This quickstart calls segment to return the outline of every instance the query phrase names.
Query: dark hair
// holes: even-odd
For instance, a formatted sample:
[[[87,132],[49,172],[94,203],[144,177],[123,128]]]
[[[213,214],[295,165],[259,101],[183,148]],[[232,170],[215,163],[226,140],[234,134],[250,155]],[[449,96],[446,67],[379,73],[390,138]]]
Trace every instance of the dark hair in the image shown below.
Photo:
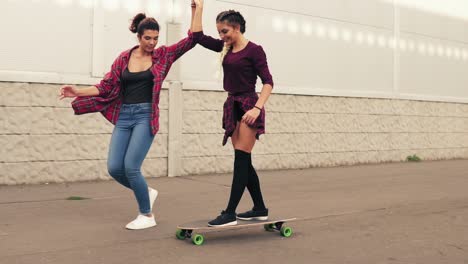
[[[217,18],[216,19],[216,23],[218,23],[226,21],[228,24],[233,25],[239,25],[241,33],[244,33],[246,28],[246,22],[243,16],[238,12],[234,10],[227,10],[229,11],[224,11],[218,14]]]
[[[148,17],[143,13],[138,13],[133,19],[129,28],[131,32],[136,33],[141,36],[144,32],[146,30],[154,30],[159,31],[159,25],[157,21],[153,18],[152,17]]]

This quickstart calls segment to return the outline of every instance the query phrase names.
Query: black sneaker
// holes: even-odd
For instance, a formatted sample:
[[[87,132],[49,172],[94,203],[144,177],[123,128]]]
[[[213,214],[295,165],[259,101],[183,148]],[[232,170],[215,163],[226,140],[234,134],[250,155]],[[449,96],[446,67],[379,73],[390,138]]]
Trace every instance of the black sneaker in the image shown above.
[[[260,210],[255,210],[253,209],[244,213],[241,213],[237,215],[237,219],[242,220],[268,220],[268,209]]]
[[[215,219],[209,222],[208,221],[208,226],[214,227],[218,227],[227,226],[237,225],[236,214],[234,213],[227,213],[224,211],[222,211],[220,215]]]

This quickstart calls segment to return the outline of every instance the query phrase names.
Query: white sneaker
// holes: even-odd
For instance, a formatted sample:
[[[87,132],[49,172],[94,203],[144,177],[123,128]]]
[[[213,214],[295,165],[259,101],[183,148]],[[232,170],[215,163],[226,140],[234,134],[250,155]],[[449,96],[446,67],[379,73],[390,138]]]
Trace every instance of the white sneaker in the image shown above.
[[[148,188],[149,197],[150,203],[150,208],[151,212],[153,208],[153,205],[158,195],[158,191],[154,189],[150,188]]]
[[[126,225],[126,228],[129,229],[134,230],[143,229],[151,227],[156,226],[156,222],[154,217],[153,215],[150,217],[143,215],[139,214],[136,219]]]

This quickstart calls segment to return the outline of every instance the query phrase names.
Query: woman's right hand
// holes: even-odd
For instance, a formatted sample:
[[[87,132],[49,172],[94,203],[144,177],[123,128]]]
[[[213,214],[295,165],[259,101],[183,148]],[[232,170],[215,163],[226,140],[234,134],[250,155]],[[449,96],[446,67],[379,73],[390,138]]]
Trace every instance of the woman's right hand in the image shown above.
[[[195,5],[195,6],[201,8],[199,7],[203,7],[203,0],[192,0]]]
[[[67,97],[69,98],[73,98],[78,96],[78,92],[76,87],[69,85],[65,85],[60,88],[60,93],[59,98],[60,100]]]

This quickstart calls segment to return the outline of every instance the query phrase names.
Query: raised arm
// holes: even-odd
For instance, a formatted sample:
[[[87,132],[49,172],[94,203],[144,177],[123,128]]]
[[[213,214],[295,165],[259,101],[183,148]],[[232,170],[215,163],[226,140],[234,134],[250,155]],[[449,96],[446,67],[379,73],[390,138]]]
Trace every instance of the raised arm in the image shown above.
[[[192,9],[192,13],[194,17],[191,28],[192,32],[200,32],[202,33],[197,39],[197,43],[208,49],[212,50],[216,52],[221,52],[224,46],[224,42],[221,40],[212,38],[212,37],[203,34],[202,17],[203,11],[203,0],[193,0]]]
[[[169,63],[172,63],[182,56],[186,52],[191,49],[197,44],[198,40],[203,34],[201,31],[201,10],[198,10],[203,6],[199,7],[197,4],[194,11],[192,3],[192,8],[191,27],[188,33],[187,37],[172,45],[167,47],[167,53],[166,53]],[[202,1],[198,0],[196,1]]]
[[[198,42],[200,45],[210,50],[217,52],[221,52],[223,49],[224,45],[224,41],[220,40],[221,39],[216,39],[210,36],[204,35],[204,34],[199,37]]]
[[[191,27],[191,31],[194,32],[201,32],[202,30],[202,22],[203,4],[203,0],[192,0],[191,6],[192,12]]]
[[[196,6],[194,2],[194,0],[191,0],[191,20],[190,29],[193,33],[193,22],[195,14]]]

